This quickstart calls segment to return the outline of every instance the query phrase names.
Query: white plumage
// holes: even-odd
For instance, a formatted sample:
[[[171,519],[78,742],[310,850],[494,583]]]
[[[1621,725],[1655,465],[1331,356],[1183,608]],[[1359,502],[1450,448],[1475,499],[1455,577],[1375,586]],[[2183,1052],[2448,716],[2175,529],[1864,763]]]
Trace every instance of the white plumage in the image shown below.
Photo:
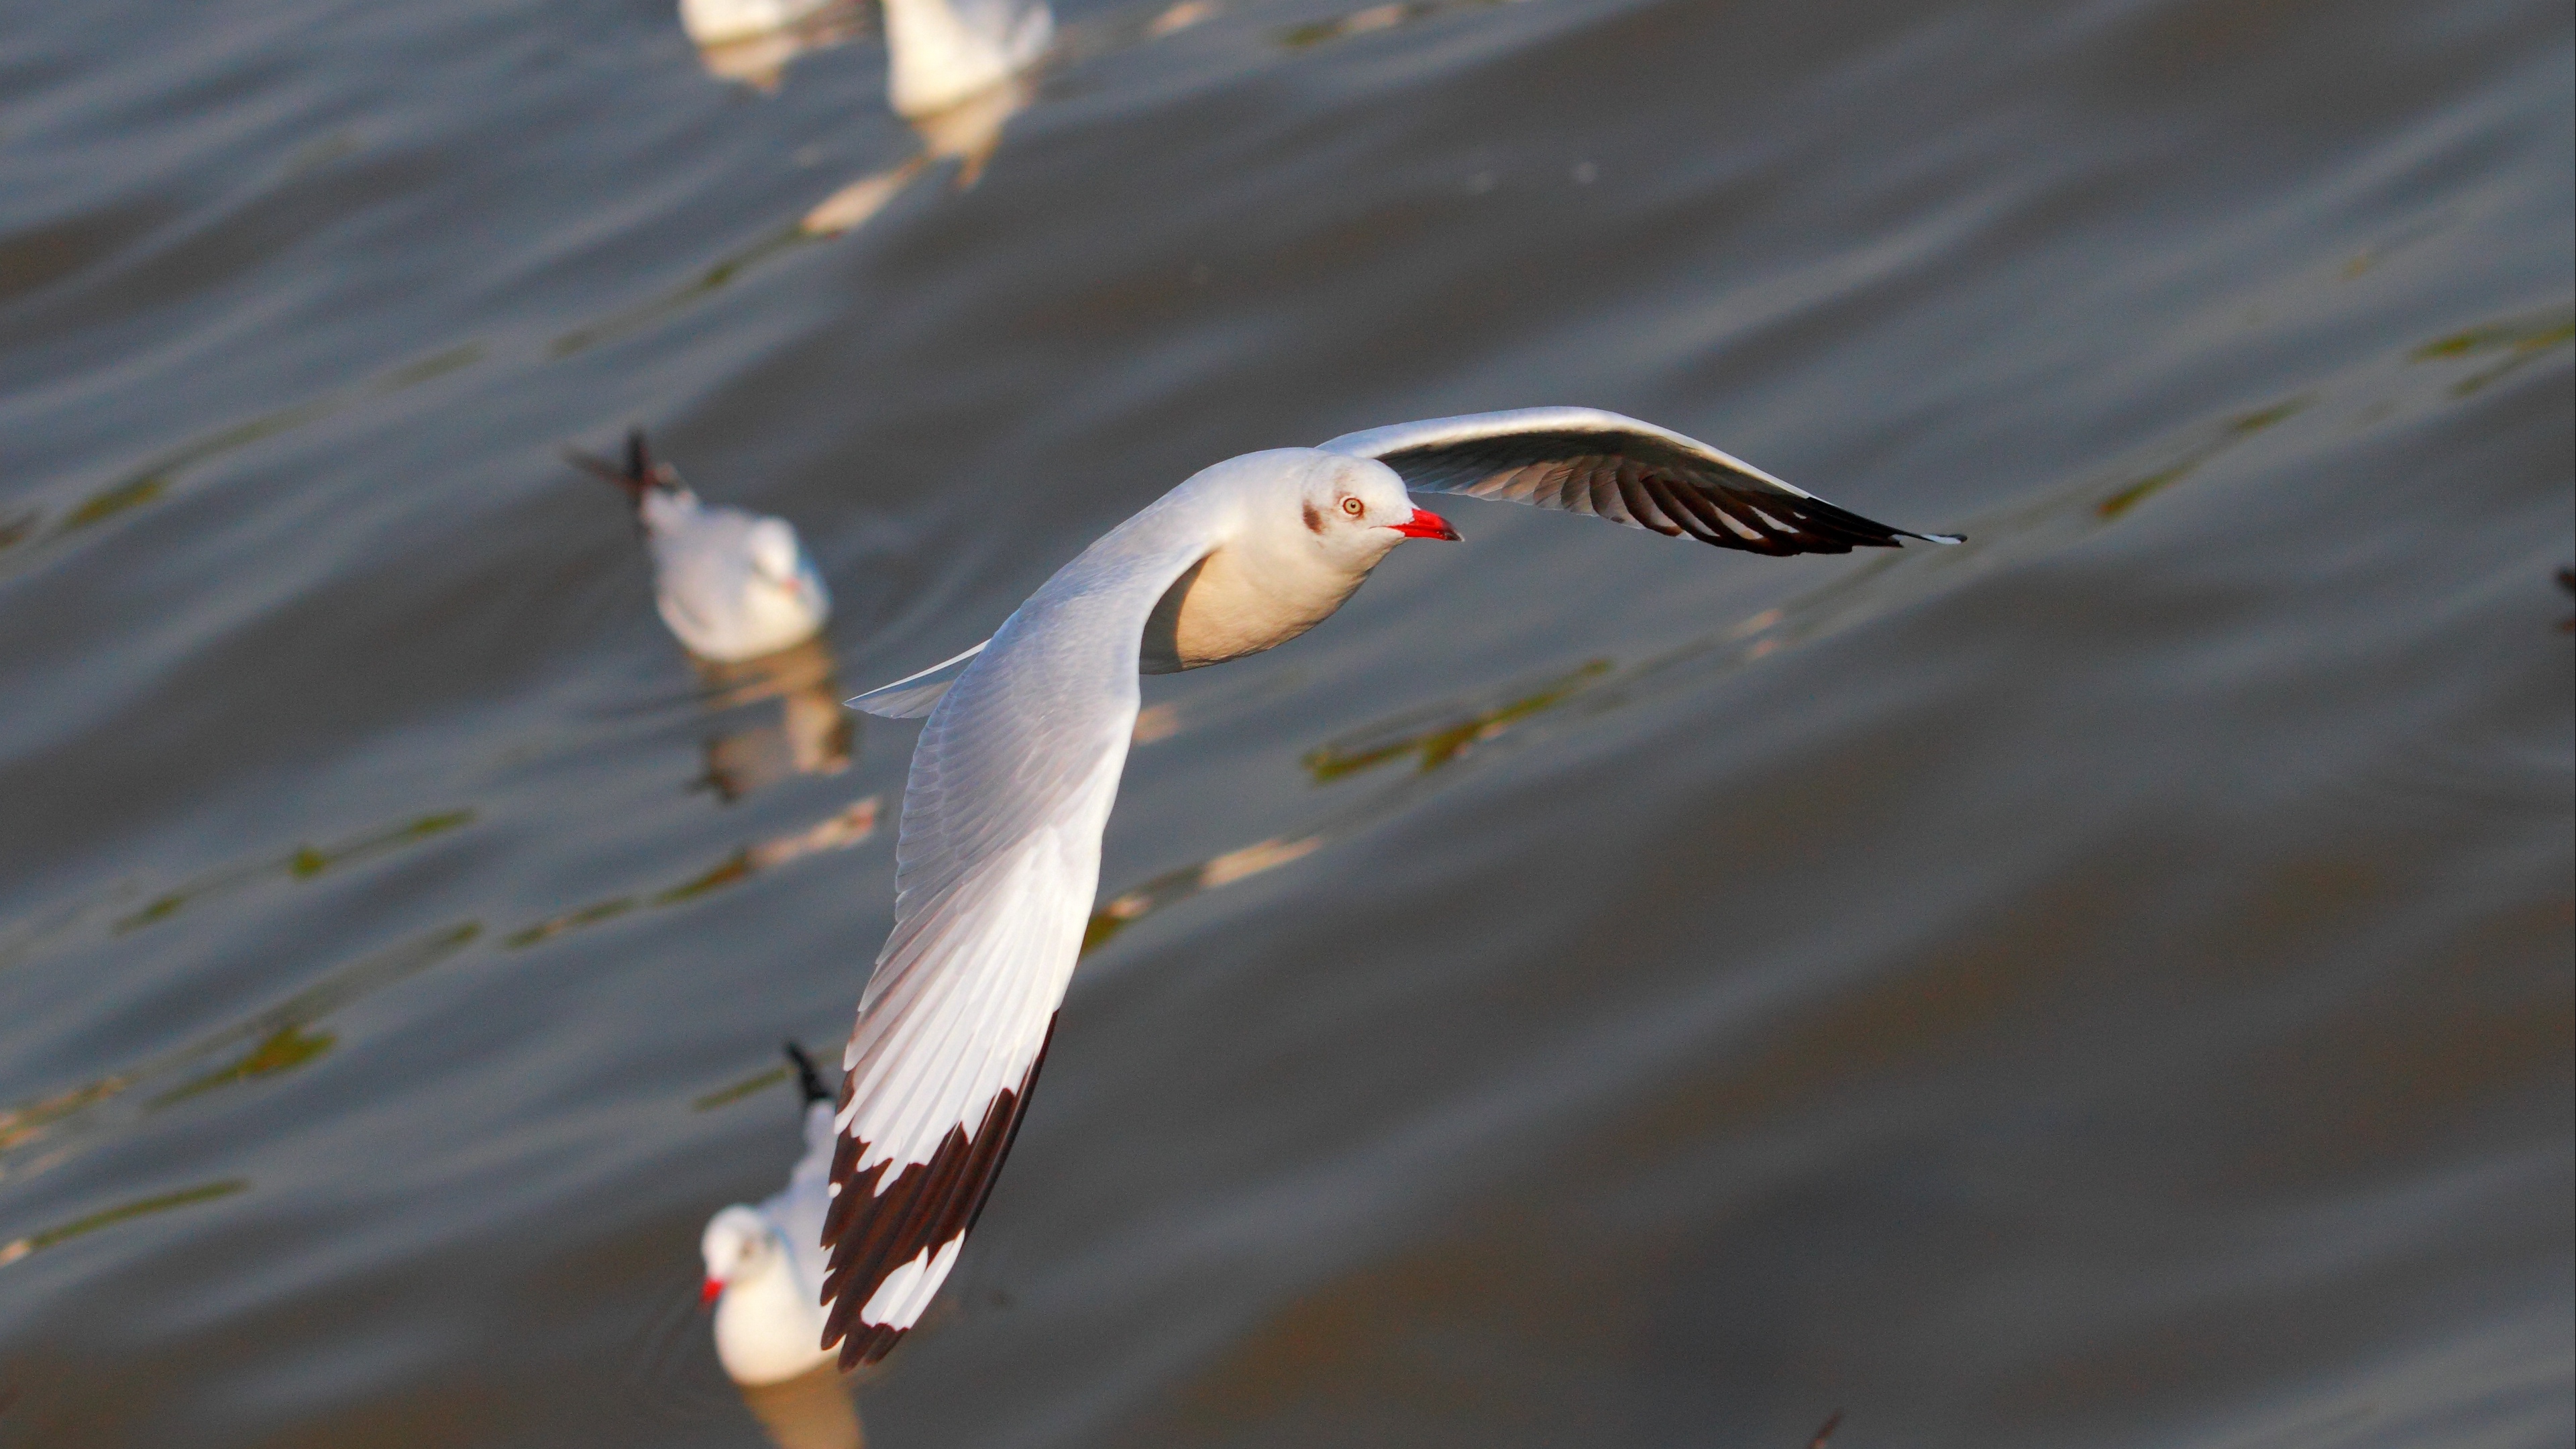
[[[802,549],[793,526],[783,519],[703,504],[668,465],[653,462],[641,429],[630,433],[624,467],[576,452],[567,452],[570,461],[628,490],[654,566],[656,607],[668,627],[692,653],[716,662],[738,661],[776,652],[814,637],[829,617],[830,599],[817,571]]]
[[[889,58],[888,102],[898,114],[917,119],[946,109],[988,90],[1035,64],[1045,54],[1053,35],[1052,12],[1045,0],[882,0]]]
[[[731,1378],[744,1385],[774,1384],[802,1376],[832,1361],[834,1355],[821,1346],[824,1321],[819,1293],[826,1266],[820,1244],[827,1203],[828,1172],[833,1148],[833,1107],[809,1061],[791,1045],[789,1049],[805,1088],[804,1148],[784,1188],[756,1206],[732,1204],[711,1217],[702,1237],[706,1297],[715,1303],[713,1334],[719,1358]]]
[[[1394,546],[1410,537],[1456,538],[1444,520],[1414,507],[1406,488],[1535,503],[1744,550],[1782,555],[1952,539],[1873,524],[1681,435],[1596,410],[1553,408],[1437,420],[1356,433],[1318,447],[1249,454],[1202,470],[1098,541],[1051,578],[978,649],[852,702],[875,713],[927,718],[911,761],[898,848],[896,922],[866,989],[847,1054],[828,1219],[827,1342],[839,1341],[844,1366],[879,1359],[911,1328],[950,1270],[1020,1122],[1094,903],[1101,842],[1139,709],[1138,673],[1194,668],[1277,646],[1334,613]]]

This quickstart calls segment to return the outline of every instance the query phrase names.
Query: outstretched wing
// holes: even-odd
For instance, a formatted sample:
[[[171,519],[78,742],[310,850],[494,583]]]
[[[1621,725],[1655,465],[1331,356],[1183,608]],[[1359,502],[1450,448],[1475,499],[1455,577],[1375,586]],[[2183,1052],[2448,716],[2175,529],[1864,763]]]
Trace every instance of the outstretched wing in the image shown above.
[[[1148,510],[1057,574],[970,660],[930,711],[910,765],[898,849],[896,922],[865,992],[846,1058],[823,1241],[829,1250],[824,1347],[839,1343],[844,1368],[882,1358],[916,1322],[950,1271],[988,1195],[1026,1107],[1095,900],[1101,833],[1113,802],[1138,708],[1137,651],[1154,601],[1199,554],[1175,545],[1137,547]]]
[[[1673,536],[1686,535],[1714,545],[1773,555],[1849,552],[1853,547],[1898,545],[1903,538],[1951,545],[1957,536],[1919,533],[1872,521],[1824,501],[1703,443],[1635,419],[1595,409],[1558,407],[1497,412],[1401,424],[1349,434],[1321,445],[1324,450],[1377,459],[1395,470],[1410,491],[1460,494],[1583,513]]]

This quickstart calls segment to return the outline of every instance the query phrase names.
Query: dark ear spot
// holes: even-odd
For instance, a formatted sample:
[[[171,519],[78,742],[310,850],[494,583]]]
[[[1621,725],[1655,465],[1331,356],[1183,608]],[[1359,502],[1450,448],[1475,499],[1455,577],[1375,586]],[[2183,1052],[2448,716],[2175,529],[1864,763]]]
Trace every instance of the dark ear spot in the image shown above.
[[[1323,517],[1319,510],[1310,502],[1303,504],[1303,517],[1305,525],[1310,531],[1319,534],[1323,531]]]

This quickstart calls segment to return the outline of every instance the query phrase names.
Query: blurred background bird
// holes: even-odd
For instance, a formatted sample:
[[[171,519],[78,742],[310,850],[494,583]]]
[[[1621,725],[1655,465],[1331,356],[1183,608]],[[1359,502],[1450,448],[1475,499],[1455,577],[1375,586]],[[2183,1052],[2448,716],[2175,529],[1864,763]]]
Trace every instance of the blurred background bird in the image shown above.
[[[1053,37],[1053,16],[1047,0],[883,0],[889,62],[888,104],[899,114],[915,119],[937,113],[992,89],[1034,65],[1045,53]]]
[[[630,431],[623,465],[567,448],[565,455],[570,462],[625,489],[633,502],[654,566],[657,609],[670,629],[693,654],[718,662],[741,661],[782,650],[815,636],[830,615],[830,597],[791,524],[782,519],[702,503],[668,464],[653,461],[643,430]]]
[[[833,1138],[833,1100],[813,1062],[794,1041],[783,1047],[795,1067],[804,1098],[804,1148],[784,1188],[757,1205],[732,1204],[715,1213],[703,1232],[701,1246],[705,1269],[701,1301],[714,1306],[713,1332],[719,1360],[737,1385],[776,1384],[817,1370],[836,1356],[820,1347],[823,1328],[820,1288],[825,1262],[820,1243]]]

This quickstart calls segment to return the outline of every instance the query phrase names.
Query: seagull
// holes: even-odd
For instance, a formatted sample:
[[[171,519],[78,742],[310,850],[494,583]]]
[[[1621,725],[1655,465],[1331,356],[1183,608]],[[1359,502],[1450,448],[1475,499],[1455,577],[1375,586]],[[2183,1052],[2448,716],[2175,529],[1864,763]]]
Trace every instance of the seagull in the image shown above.
[[[762,1385],[792,1380],[831,1362],[835,1356],[819,1344],[824,1322],[818,1293],[825,1267],[818,1241],[827,1203],[825,1188],[833,1143],[833,1098],[806,1052],[791,1041],[784,1049],[796,1068],[803,1094],[805,1147],[784,1189],[757,1206],[737,1204],[722,1208],[707,1224],[700,1243],[706,1272],[700,1301],[714,1306],[713,1332],[719,1359],[730,1377],[741,1385]]]
[[[1053,37],[1053,17],[1047,0],[882,0],[889,61],[888,103],[899,114],[914,120],[937,113],[995,87],[1035,64],[1046,51]]]
[[[1694,439],[1606,411],[1559,407],[1499,412],[1396,425],[1220,462],[1192,476],[1063,566],[981,646],[850,702],[885,717],[926,717],[910,766],[898,842],[895,923],[865,989],[845,1059],[822,1244],[829,1249],[824,1340],[845,1368],[880,1360],[913,1327],[951,1270],[1022,1120],[1094,904],[1102,837],[1139,713],[1138,675],[1195,669],[1266,650],[1301,635],[1337,610],[1398,543],[1459,538],[1445,518],[1415,506],[1407,490],[1527,503],[1775,557],[1959,539],[1890,527],[1850,513]]]
[[[731,662],[767,655],[802,642],[819,632],[831,609],[828,593],[788,521],[729,508],[704,506],[669,465],[652,460],[642,429],[630,431],[623,466],[568,448],[567,460],[628,490],[654,562],[657,609],[670,629],[691,652],[710,661]]]

